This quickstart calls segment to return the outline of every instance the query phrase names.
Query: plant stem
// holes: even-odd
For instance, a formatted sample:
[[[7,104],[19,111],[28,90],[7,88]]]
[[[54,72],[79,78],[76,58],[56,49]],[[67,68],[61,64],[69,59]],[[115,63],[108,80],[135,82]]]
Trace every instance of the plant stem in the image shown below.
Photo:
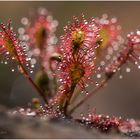
[[[102,81],[99,86],[95,87],[92,91],[90,91],[88,95],[76,104],[69,112],[69,114],[72,114],[75,110],[76,109],[80,106],[90,97],[95,93],[102,87],[107,83],[110,78],[107,78],[103,80]]]
[[[48,104],[48,102],[44,93],[41,89],[37,86],[29,75],[28,73],[20,61],[19,60],[19,64],[23,72],[23,74],[26,78],[32,85],[34,88],[35,90],[36,88],[37,93],[41,96],[45,103]]]
[[[74,83],[71,87],[71,90],[68,92],[66,96],[67,96],[66,99],[66,101],[64,107],[64,113],[68,116],[69,115],[68,112],[68,106],[70,102],[72,96],[74,92],[76,85]]]

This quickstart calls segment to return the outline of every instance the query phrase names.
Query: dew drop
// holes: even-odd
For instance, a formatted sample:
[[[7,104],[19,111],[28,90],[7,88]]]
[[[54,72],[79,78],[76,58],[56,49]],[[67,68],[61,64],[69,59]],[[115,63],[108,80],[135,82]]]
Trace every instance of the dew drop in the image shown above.
[[[137,31],[137,34],[140,35],[140,31]]]
[[[24,25],[27,25],[29,21],[28,20],[26,17],[24,17],[21,19],[21,23]]]
[[[121,75],[120,74],[119,79],[122,79],[124,77]]]
[[[97,78],[101,78],[101,74],[97,74]]]
[[[108,55],[106,56],[106,60],[108,60],[112,57],[109,55]]]
[[[18,33],[20,34],[24,34],[25,31],[24,28],[23,29],[22,27],[18,29]]]
[[[100,64],[102,65],[100,66],[102,66],[106,65],[105,64],[104,60],[103,62],[102,60]]]
[[[136,65],[139,63],[136,61],[135,64]]]
[[[115,74],[116,70],[116,69],[114,69],[113,71]]]
[[[85,87],[88,87],[90,85],[86,84],[85,83]]]
[[[7,56],[9,53],[10,52],[6,52]]]
[[[30,72],[31,73],[33,73],[32,69]]]
[[[116,70],[120,71],[122,69],[120,67]]]
[[[6,62],[4,62],[4,64],[9,64]]]
[[[31,68],[34,68],[34,65],[31,65]]]
[[[82,113],[80,113],[80,116],[83,117],[85,115]]]
[[[130,72],[132,70],[129,68],[130,67],[126,68],[126,72]]]
[[[100,86],[99,85],[96,81],[96,86]]]

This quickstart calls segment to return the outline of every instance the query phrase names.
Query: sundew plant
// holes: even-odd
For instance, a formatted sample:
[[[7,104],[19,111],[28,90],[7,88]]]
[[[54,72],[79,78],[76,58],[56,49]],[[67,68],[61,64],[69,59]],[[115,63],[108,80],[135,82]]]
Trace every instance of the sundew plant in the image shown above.
[[[123,75],[119,72],[124,69],[128,72],[132,71],[128,64],[130,63],[134,65],[140,70],[140,30],[136,30],[127,34],[127,35],[124,39],[121,35],[122,29],[118,22],[117,18],[110,17],[106,14],[104,14],[99,17],[86,18],[86,13],[77,16],[73,16],[69,22],[65,25],[63,35],[58,38],[56,37],[55,33],[59,25],[57,20],[55,20],[45,8],[39,8],[32,17],[28,16],[21,19],[22,27],[18,27],[18,31],[17,35],[11,25],[15,23],[12,19],[4,23],[0,23],[0,53],[1,63],[5,64],[10,63],[12,72],[20,72],[37,92],[40,98],[33,98],[31,102],[33,106],[29,109],[17,110],[17,113],[24,115],[30,115],[30,117],[52,117],[60,119],[68,119],[73,120],[88,127],[92,128],[94,127],[104,132],[108,132],[113,127],[119,131],[126,134],[139,134],[139,123],[134,120],[125,120],[120,117],[111,117],[97,114],[96,111],[89,111],[88,115],[81,114],[79,119],[74,118],[72,114],[88,99],[95,94],[106,85],[116,73],[119,73],[119,78],[122,79]],[[39,66],[34,78],[31,78],[31,75],[34,71],[34,67],[38,61]],[[83,95],[81,99],[80,95]]]

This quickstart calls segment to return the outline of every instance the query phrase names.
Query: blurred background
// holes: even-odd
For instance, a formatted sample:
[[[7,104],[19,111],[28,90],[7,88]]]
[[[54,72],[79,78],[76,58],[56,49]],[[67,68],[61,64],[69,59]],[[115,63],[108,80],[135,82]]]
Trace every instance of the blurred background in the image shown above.
[[[40,7],[44,7],[48,9],[51,13],[55,19],[59,21],[59,25],[57,29],[56,36],[59,37],[63,32],[63,28],[67,23],[67,21],[71,21],[74,14],[75,15],[80,16],[83,12],[86,17],[97,16],[101,17],[102,14],[107,13],[111,17],[117,17],[120,25],[122,26],[122,36],[124,37],[131,31],[135,31],[136,29],[140,29],[140,2],[96,2],[92,1],[88,2],[73,2],[75,1],[67,2],[51,2],[45,1],[47,2],[0,2],[0,22],[6,23],[10,17],[11,20],[12,18],[14,30],[15,32],[21,25],[21,21],[20,23],[22,17],[28,17],[29,13],[32,9],[36,9]],[[91,98],[82,106],[77,111],[75,115],[81,112],[87,112],[84,110],[88,110],[88,108],[96,108],[97,112],[102,114],[111,115],[121,116],[125,118],[131,118],[140,119],[140,113],[139,109],[140,105],[140,70],[137,69],[137,67],[132,66],[132,69],[130,73],[126,73],[124,67],[123,76],[122,80],[119,79],[119,74],[117,74],[111,79],[106,87],[101,89],[98,93]],[[17,106],[27,106],[30,101],[32,97],[36,96],[35,92],[27,81],[21,75],[16,72],[12,73],[9,65],[4,65],[0,64],[0,103],[10,108]]]

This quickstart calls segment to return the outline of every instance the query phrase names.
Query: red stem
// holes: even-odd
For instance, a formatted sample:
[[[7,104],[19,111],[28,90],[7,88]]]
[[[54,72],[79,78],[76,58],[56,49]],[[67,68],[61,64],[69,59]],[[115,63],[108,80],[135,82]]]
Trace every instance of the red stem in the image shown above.
[[[88,95],[80,101],[78,101],[80,102],[76,104],[72,109],[72,110],[69,111],[69,114],[72,114],[75,110],[76,109],[80,106],[90,97],[95,93],[102,87],[106,84],[109,79],[110,78],[107,78],[105,79],[101,82],[99,86],[95,87],[92,91],[90,91]]]
[[[36,88],[37,93],[41,96],[45,103],[48,104],[48,102],[44,93],[41,89],[37,86],[29,75],[28,73],[21,62],[18,56],[17,52],[15,52],[16,54],[19,65],[20,66],[22,71],[23,71],[23,74],[26,78],[32,85],[34,88],[35,90]]]
[[[32,85],[36,90],[38,94],[42,97],[45,103],[48,104],[48,102],[44,93],[34,82],[27,72],[25,68],[24,68],[22,64],[20,64],[21,67],[23,71],[23,73],[26,78]]]

